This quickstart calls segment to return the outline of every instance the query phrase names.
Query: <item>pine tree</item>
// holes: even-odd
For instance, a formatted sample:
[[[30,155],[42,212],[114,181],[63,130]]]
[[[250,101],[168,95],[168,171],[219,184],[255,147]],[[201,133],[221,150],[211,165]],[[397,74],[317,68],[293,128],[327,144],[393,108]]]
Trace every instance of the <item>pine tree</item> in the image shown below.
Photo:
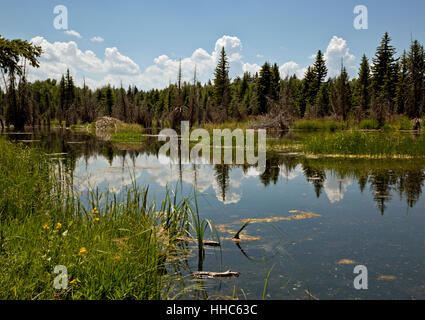
[[[372,80],[373,92],[375,96],[375,103],[372,107],[376,109],[382,107],[377,105],[377,101],[382,101],[379,102],[389,106],[387,112],[391,112],[393,109],[395,93],[395,84],[397,81],[397,59],[394,58],[395,52],[395,48],[390,45],[391,38],[389,36],[386,32],[381,40],[381,44],[377,48],[376,54],[373,63],[372,72],[373,76]],[[375,114],[378,110],[374,110]]]
[[[59,105],[58,116],[61,127],[62,125],[62,121],[64,120],[64,116],[66,107],[66,84],[64,75],[62,75],[59,86]]]
[[[268,110],[268,99],[272,97],[272,74],[270,65],[267,61],[261,68],[260,73],[258,78],[257,91],[257,95],[259,111],[260,114],[265,114]]]
[[[304,117],[307,107],[313,105],[315,102],[315,87],[316,79],[315,74],[312,67],[310,66],[309,66],[306,71],[305,75],[304,76],[302,88],[302,97],[300,105],[300,113],[301,117]]]
[[[315,113],[317,117],[323,117],[328,115],[329,111],[329,87],[328,83],[324,82],[326,83],[322,83],[316,97],[315,108]]]
[[[225,51],[224,47],[222,47],[218,64],[215,70],[214,89],[214,99],[216,107],[221,107],[222,111],[226,113],[227,117],[227,111],[230,101],[230,88],[229,69],[229,65],[227,57]]]
[[[337,113],[344,121],[347,120],[348,115],[351,108],[351,95],[349,83],[349,78],[345,67],[342,65],[340,75],[337,79],[335,88],[336,90],[336,101]]]
[[[75,122],[76,111],[75,108],[75,88],[72,76],[70,76],[69,69],[67,69],[67,73],[65,78],[64,81],[64,113],[65,115],[66,127],[69,127],[71,124]]]
[[[108,116],[112,116],[112,111],[114,103],[113,94],[111,87],[108,84],[108,86],[106,89],[106,113]]]
[[[125,122],[129,122],[128,103],[125,89],[122,87],[122,83],[120,89],[118,93],[117,103],[118,109],[117,107],[119,113],[118,115],[120,119],[121,120]]]
[[[314,75],[314,83],[312,89],[312,100],[314,100],[320,89],[322,84],[325,79],[327,75],[328,70],[324,59],[323,53],[319,50],[316,56],[316,58],[312,71]]]
[[[363,55],[357,80],[356,85],[356,101],[358,114],[362,117],[366,116],[368,114],[370,106],[370,86],[371,84],[369,63],[366,55]]]
[[[398,80],[396,86],[396,94],[395,99],[396,109],[398,114],[404,114],[406,110],[406,106],[408,89],[408,60],[406,51],[404,51],[398,64]]]
[[[406,114],[411,118],[416,118],[420,117],[423,113],[424,96],[425,92],[424,84],[425,78],[425,58],[424,47],[415,39],[410,46],[410,50],[408,56],[408,61],[407,65],[408,71],[407,79],[408,83],[408,88],[406,108]]]
[[[296,109],[296,95],[294,87],[295,87],[294,82],[294,78],[292,78],[296,76],[294,76],[290,78],[287,77],[282,81],[280,95],[280,106],[283,113],[287,115],[291,118],[295,117],[298,113]]]
[[[279,100],[280,84],[281,81],[279,68],[277,64],[275,63],[274,63],[271,70],[271,98],[275,101]]]

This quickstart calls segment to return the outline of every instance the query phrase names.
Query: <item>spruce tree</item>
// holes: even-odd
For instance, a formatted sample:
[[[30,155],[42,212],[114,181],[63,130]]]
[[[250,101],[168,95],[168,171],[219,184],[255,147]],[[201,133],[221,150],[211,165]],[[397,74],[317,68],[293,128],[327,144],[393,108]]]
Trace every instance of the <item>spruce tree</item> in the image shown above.
[[[111,87],[110,88],[109,84],[106,90],[106,113],[108,116],[112,116],[112,111],[114,103],[113,94]]]
[[[373,60],[372,72],[373,76],[372,80],[373,92],[375,96],[375,104],[371,107],[375,108],[374,112],[376,113],[381,106],[377,105],[378,102],[388,105],[387,112],[391,112],[393,109],[395,93],[395,85],[397,81],[397,59],[394,58],[395,53],[395,49],[390,43],[391,39],[386,31],[383,37],[380,44],[377,48],[375,57]]]
[[[347,120],[349,112],[351,108],[351,95],[349,83],[349,79],[348,74],[345,67],[342,66],[340,75],[337,80],[336,86],[337,110],[338,114],[344,121]]]
[[[425,78],[425,60],[424,47],[415,39],[410,46],[410,50],[408,56],[408,61],[407,65],[408,71],[408,88],[406,108],[406,114],[411,118],[416,118],[420,117],[423,113],[424,96],[425,92],[424,84]]]
[[[64,75],[62,75],[59,86],[59,105],[58,116],[60,123],[61,127],[62,125],[62,121],[64,120],[64,116],[66,108],[66,84]]]
[[[300,113],[301,117],[304,117],[307,107],[313,105],[315,102],[315,98],[316,94],[315,93],[316,77],[313,69],[310,65],[307,69],[302,82],[302,97],[300,105]]]
[[[257,95],[259,111],[260,114],[265,114],[268,110],[268,99],[272,97],[272,74],[270,65],[267,61],[261,68],[260,73],[258,78],[257,91]]]
[[[316,96],[316,100],[314,108],[315,110],[315,115],[319,117],[323,117],[328,115],[329,111],[329,85],[327,82],[323,82],[325,83],[322,83],[318,92]]]
[[[66,127],[70,126],[72,122],[74,122],[76,114],[75,113],[75,89],[73,79],[70,75],[69,69],[67,69],[67,71],[64,83],[64,101],[64,111],[65,115]]]
[[[327,75],[328,69],[327,69],[325,60],[322,52],[319,50],[316,56],[316,59],[314,64],[313,65],[314,81],[313,87],[312,90],[313,90],[312,95],[313,93],[312,99],[315,99],[317,94],[319,91],[321,86]]]
[[[369,63],[366,55],[363,55],[357,80],[356,85],[356,102],[358,110],[360,116],[365,116],[368,114],[370,106],[370,86],[371,84]]]
[[[404,114],[406,110],[406,106],[408,89],[408,60],[407,53],[404,51],[398,64],[398,73],[396,87],[396,94],[395,99],[396,109],[398,114]]]
[[[281,81],[279,68],[277,64],[275,63],[274,63],[271,70],[271,96],[274,101],[277,101],[279,98],[280,87],[280,83]]]
[[[222,107],[226,113],[230,102],[230,90],[229,69],[229,65],[225,50],[223,46],[222,48],[217,66],[215,70],[214,89],[214,101],[216,105]]]

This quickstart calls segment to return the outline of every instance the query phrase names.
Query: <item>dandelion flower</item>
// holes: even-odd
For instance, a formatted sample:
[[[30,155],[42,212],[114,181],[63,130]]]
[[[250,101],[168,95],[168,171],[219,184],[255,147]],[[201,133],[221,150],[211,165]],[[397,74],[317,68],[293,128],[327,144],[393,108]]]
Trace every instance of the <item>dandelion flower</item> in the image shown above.
[[[80,255],[80,256],[84,254],[86,254],[87,256],[88,252],[86,249],[87,248],[81,247],[83,248],[80,248],[78,255]]]

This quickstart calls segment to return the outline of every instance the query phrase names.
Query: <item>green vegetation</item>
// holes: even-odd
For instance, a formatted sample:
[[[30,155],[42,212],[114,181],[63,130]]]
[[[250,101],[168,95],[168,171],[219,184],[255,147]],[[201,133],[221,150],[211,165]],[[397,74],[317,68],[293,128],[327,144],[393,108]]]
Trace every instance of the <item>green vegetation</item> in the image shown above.
[[[356,131],[345,131],[331,134],[313,135],[302,141],[302,150],[308,153],[314,154],[331,155],[379,156],[386,157],[396,157],[400,156],[425,157],[425,134],[415,137],[409,134],[397,133],[377,132],[371,133]]]
[[[175,294],[175,277],[167,275],[166,267],[169,262],[177,260],[183,253],[177,243],[177,237],[188,234],[190,218],[190,202],[185,199],[177,201],[177,197],[167,193],[163,202],[149,202],[147,190],[142,190],[134,183],[121,202],[116,197],[96,191],[90,192],[86,204],[72,193],[66,173],[52,173],[58,169],[53,161],[48,160],[37,150],[10,143],[0,139],[0,211],[0,256],[1,262],[0,299],[165,299]],[[69,278],[68,289],[56,290],[53,285],[55,276],[54,269],[58,265],[67,266]]]
[[[378,121],[374,119],[364,119],[366,120],[362,120],[359,124],[359,128],[363,130],[378,130],[380,129],[380,125]]]
[[[317,131],[330,131],[341,130],[347,128],[348,124],[348,123],[344,121],[324,120],[302,120],[296,121],[293,127],[293,128],[298,130]]]
[[[310,120],[303,119],[295,121],[295,122],[292,128],[297,130],[314,131],[333,131],[350,129],[369,130],[391,129],[392,130],[413,130],[413,125],[409,118],[402,116],[397,116],[392,119],[389,119],[381,125],[378,120],[371,118],[362,120],[358,123],[353,119],[349,119],[346,121],[338,121],[326,119],[322,119]]]
[[[143,127],[137,124],[127,124],[123,123],[123,124],[118,125],[117,129],[111,131],[111,137],[110,141],[112,142],[123,143],[139,143],[145,140],[146,136],[143,131]]]

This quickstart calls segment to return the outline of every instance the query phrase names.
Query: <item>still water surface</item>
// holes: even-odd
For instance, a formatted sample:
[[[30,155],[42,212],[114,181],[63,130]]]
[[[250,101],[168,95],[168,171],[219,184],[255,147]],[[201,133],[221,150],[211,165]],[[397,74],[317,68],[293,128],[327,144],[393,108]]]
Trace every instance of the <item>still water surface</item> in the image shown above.
[[[167,185],[174,189],[177,185],[182,195],[190,197],[197,191],[201,216],[212,220],[223,239],[221,250],[216,248],[207,249],[203,267],[204,271],[237,271],[241,273],[239,278],[202,281],[203,290],[192,291],[186,298],[208,298],[232,296],[234,289],[239,298],[262,298],[265,280],[269,271],[266,299],[425,299],[425,199],[424,194],[425,160],[374,160],[310,159],[292,154],[267,153],[267,169],[261,176],[250,166],[180,164],[166,159],[158,159],[157,152],[160,145],[154,136],[139,145],[113,145],[88,135],[59,131],[8,135],[11,140],[37,140],[29,143],[51,153],[67,153],[54,156],[73,177],[74,186],[83,196],[89,188],[97,187],[102,191],[108,190],[119,195],[131,184],[133,177],[140,186],[148,186],[151,199],[162,200]],[[352,284],[356,275],[352,271],[357,264],[368,268],[368,290],[356,290]],[[243,219],[260,219],[246,227],[246,234],[257,240],[244,240],[238,243],[226,239],[243,224]],[[196,271],[199,266],[195,249],[194,255],[188,259],[185,272]]]

